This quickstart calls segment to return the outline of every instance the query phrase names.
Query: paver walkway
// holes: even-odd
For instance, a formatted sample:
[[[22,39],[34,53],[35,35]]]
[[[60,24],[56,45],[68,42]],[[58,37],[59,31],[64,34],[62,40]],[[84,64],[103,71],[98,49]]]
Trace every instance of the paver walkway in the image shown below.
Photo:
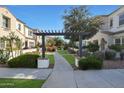
[[[73,70],[69,63],[59,54],[57,53],[56,52],[54,58],[55,56],[55,63],[53,71],[46,82],[44,84],[42,87],[45,88],[75,88],[76,86],[75,80],[74,79]]]

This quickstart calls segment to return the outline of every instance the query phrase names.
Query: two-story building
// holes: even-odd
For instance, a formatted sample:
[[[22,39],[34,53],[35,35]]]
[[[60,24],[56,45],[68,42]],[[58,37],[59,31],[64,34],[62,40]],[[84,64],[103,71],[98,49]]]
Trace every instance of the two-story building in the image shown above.
[[[107,47],[113,44],[120,45],[124,45],[124,6],[121,6],[120,8],[112,12],[111,14],[107,15],[102,15],[100,16],[102,21],[103,21],[103,25],[102,25],[100,30],[91,38],[88,40],[85,41],[96,42],[100,45],[100,48],[101,50],[109,48]]]
[[[25,23],[18,19],[5,7],[0,7],[0,37],[1,37],[9,35],[10,32],[14,32],[15,34],[16,35],[21,39],[24,44],[23,48],[30,48],[35,47],[38,42],[39,44],[41,40],[41,39],[42,38],[38,37],[33,34],[34,30],[35,29],[33,29],[25,24]],[[0,48],[2,48],[6,47],[6,44],[2,42],[0,42]],[[40,39],[36,39],[39,38],[40,38]],[[40,40],[39,42],[38,40],[39,40]]]

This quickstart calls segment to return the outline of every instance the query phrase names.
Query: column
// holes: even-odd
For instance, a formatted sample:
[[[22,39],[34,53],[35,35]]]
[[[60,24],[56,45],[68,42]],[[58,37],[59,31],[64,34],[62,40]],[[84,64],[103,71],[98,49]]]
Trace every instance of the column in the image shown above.
[[[79,56],[82,57],[82,37],[83,36],[79,35]]]
[[[45,56],[45,35],[42,35],[42,57],[44,60]]]

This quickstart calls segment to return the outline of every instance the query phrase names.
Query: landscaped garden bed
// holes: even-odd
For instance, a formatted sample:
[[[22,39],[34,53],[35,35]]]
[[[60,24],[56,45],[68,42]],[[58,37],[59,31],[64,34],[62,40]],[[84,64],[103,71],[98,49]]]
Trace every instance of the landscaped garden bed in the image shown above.
[[[96,51],[93,53],[82,53],[84,54],[82,58],[81,59],[78,55],[74,54],[70,54],[67,50],[58,50],[58,53],[62,55],[74,69],[75,70],[81,69],[81,68],[80,66],[83,66],[82,68],[83,68],[84,70],[86,66],[86,69],[121,69],[123,68],[124,70],[124,63],[123,59],[122,62],[120,59],[116,59],[116,51],[109,49],[111,50],[106,50],[106,52],[102,51],[104,52],[100,51]],[[90,59],[92,58],[87,57],[91,55],[92,57],[92,55],[97,57],[98,59],[102,60],[98,62],[98,60],[96,60],[96,58]],[[78,60],[79,67],[75,66],[75,58],[79,59]],[[80,64],[81,62],[82,59],[82,63],[81,65]],[[87,52],[89,51],[84,51]],[[85,61],[87,62],[84,62]]]
[[[84,58],[81,58],[79,61],[79,69],[85,70],[90,69],[102,69],[103,64],[103,60],[102,60],[96,56],[92,55],[88,56]]]
[[[46,80],[38,80],[24,79],[9,79],[3,78],[5,79],[1,78],[0,79],[0,88],[41,88],[41,87],[45,81]]]
[[[124,69],[124,61],[118,60],[105,60],[103,63],[103,69]]]
[[[7,61],[6,59],[7,62],[5,63],[0,64],[0,67],[4,67],[17,68],[37,68],[37,60],[40,56],[36,51],[35,53],[31,53],[23,54],[17,57],[11,59]],[[46,58],[50,59],[49,60],[49,68],[53,68],[54,66],[55,60],[54,59],[54,55],[52,54],[46,54]]]
[[[23,54],[25,55],[21,55],[12,59],[8,61],[8,66],[11,68],[20,68],[18,67],[27,68],[37,68],[37,61],[38,57],[41,57],[39,55],[35,54]]]

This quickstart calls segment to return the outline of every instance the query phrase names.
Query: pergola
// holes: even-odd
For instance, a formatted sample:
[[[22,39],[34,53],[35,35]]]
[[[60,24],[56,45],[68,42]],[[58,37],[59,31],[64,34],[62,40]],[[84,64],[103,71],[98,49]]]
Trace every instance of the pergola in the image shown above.
[[[42,57],[44,60],[45,56],[45,50],[46,52],[45,45],[45,36],[61,36],[70,35],[68,36],[74,35],[78,37],[79,37],[79,55],[81,58],[82,54],[82,38],[87,36],[91,33],[87,32],[79,31],[71,31],[57,30],[45,30],[43,31],[42,29],[41,31],[34,33],[34,34],[38,36],[42,36]]]

